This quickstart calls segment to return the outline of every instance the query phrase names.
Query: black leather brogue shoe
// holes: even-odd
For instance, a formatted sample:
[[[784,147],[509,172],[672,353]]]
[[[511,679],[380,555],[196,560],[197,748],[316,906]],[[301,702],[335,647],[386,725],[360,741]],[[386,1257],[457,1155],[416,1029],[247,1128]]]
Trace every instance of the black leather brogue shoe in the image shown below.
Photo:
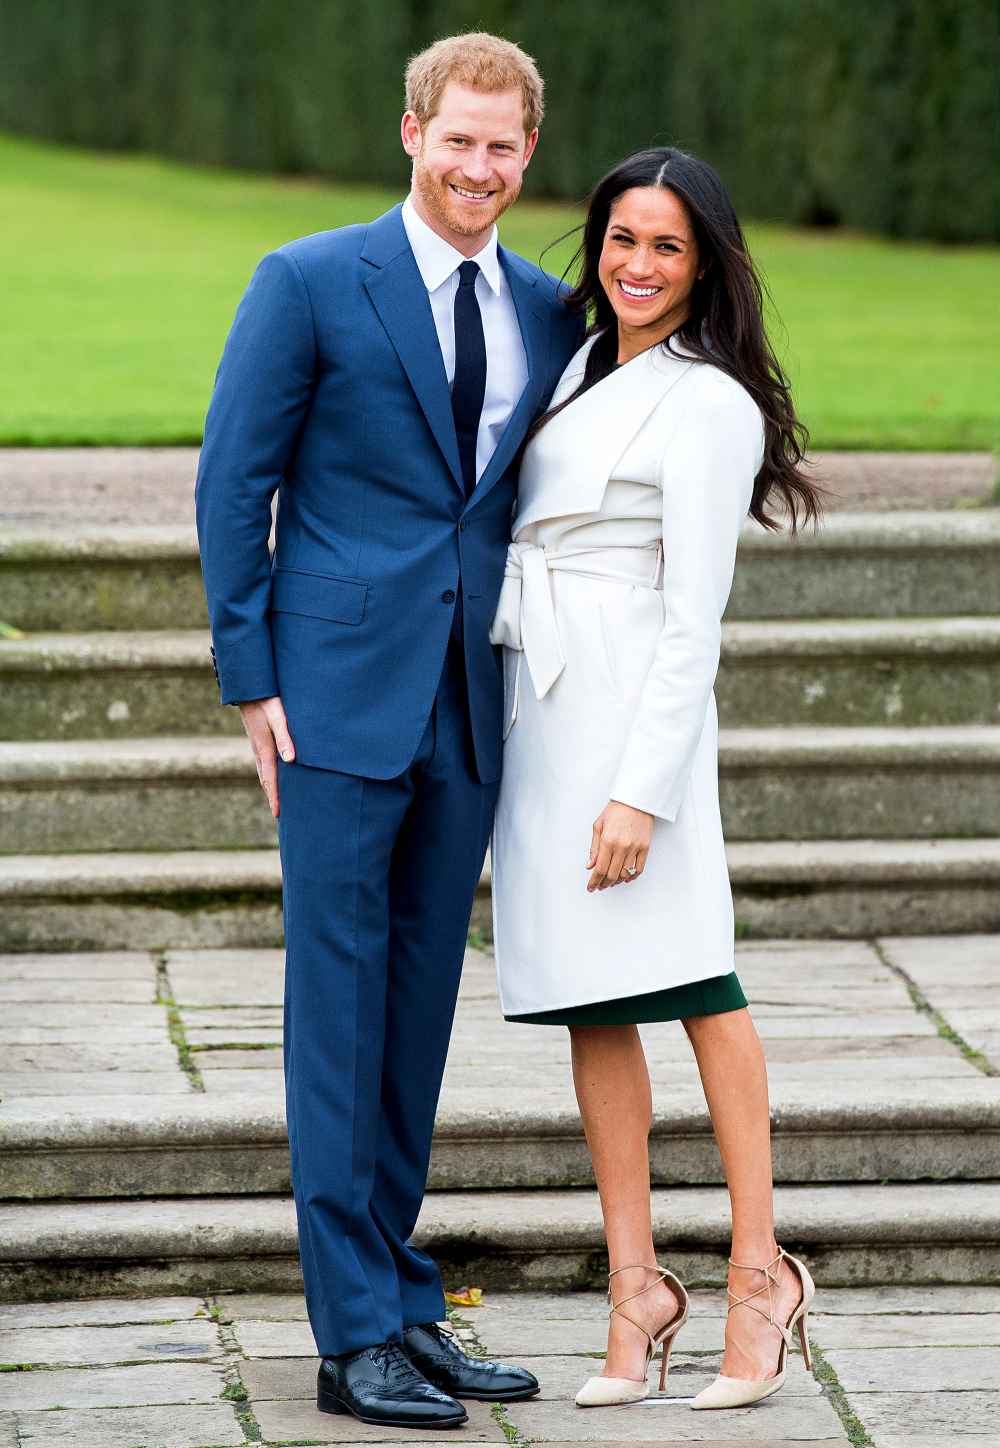
[[[437,1429],[457,1427],[466,1422],[468,1415],[460,1404],[421,1375],[398,1343],[386,1343],[351,1353],[323,1358],[318,1372],[317,1405],[320,1411],[331,1413],[348,1413],[363,1422],[380,1426]]]
[[[428,1323],[404,1329],[403,1347],[411,1363],[426,1379],[452,1397],[493,1402],[515,1401],[535,1396],[541,1390],[538,1381],[529,1371],[515,1366],[472,1358],[461,1350],[454,1338],[436,1323]]]

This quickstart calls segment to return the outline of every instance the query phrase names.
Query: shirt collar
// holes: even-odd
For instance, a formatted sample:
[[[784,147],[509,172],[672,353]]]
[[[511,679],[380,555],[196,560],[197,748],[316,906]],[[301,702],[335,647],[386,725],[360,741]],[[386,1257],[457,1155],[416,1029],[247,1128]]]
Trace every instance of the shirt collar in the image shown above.
[[[479,266],[487,283],[495,295],[499,296],[501,291],[501,269],[498,252],[498,233],[495,225],[483,249],[472,258],[467,258],[431,228],[419,215],[409,195],[402,205],[402,219],[413,254],[427,290],[432,293],[448,280],[464,260],[474,260]]]

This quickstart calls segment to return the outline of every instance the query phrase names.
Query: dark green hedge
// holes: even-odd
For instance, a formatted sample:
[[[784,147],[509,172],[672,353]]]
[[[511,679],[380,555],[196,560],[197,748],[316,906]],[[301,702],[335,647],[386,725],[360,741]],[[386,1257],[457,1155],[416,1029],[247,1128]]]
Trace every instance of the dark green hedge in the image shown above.
[[[857,227],[899,236],[968,240],[1000,240],[1000,26],[994,0],[625,0],[202,0],[0,0],[0,127],[93,146],[146,149],[182,158],[268,170],[320,172],[340,179],[403,185],[407,174],[396,131],[407,55],[441,34],[487,28],[517,40],[537,57],[548,84],[548,116],[528,187],[535,194],[578,199],[611,162],[640,145],[669,141],[702,153],[721,169],[742,212],[756,217]]]

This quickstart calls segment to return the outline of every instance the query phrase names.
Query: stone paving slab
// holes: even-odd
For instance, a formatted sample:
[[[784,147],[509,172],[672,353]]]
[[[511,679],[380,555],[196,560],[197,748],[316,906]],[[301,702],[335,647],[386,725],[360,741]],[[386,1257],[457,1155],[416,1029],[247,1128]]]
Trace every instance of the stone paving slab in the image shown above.
[[[185,1095],[193,1089],[188,1077],[176,1067],[169,1071],[151,1071],[140,1072],[109,1070],[91,1072],[73,1071],[30,1071],[16,1072],[0,1071],[0,1097],[105,1095],[116,1092],[125,1095],[144,1092]]]
[[[145,1406],[173,1403],[210,1403],[219,1396],[223,1383],[221,1367],[206,1363],[176,1363],[109,1367],[94,1367],[0,1374],[0,1411],[64,1408],[88,1408],[106,1406]]]
[[[203,1320],[189,1320],[174,1323],[153,1322],[145,1324],[103,1325],[98,1333],[90,1326],[53,1326],[0,1329],[0,1361],[49,1366],[78,1366],[91,1364],[151,1361],[208,1361],[218,1357],[220,1350],[218,1331],[214,1323]]]
[[[0,1026],[0,1045],[62,1044],[85,1043],[92,1041],[98,1028],[90,1024],[52,1026],[45,1023],[44,1014],[33,1023],[24,1022],[20,1009],[17,1016],[21,1024]],[[169,1042],[169,1036],[164,1016],[162,1024],[139,1026],[109,1025],[99,1027],[100,1040],[106,1044],[133,1045],[143,1043],[155,1044]],[[11,1019],[8,1011],[6,1019]]]
[[[246,1440],[231,1405],[220,1403],[193,1407],[154,1407],[101,1409],[82,1411],[23,1413],[18,1418],[20,1448],[47,1448],[51,1445],[61,1445],[65,1448],[215,1448],[244,1445]]]
[[[0,980],[30,979],[37,980],[42,978],[80,980],[150,979],[156,976],[156,966],[151,956],[143,952],[98,952],[30,953],[6,954],[0,955]]]
[[[895,1348],[834,1349],[827,1355],[845,1391],[863,1393],[889,1390],[895,1393],[924,1391],[953,1393],[974,1391],[986,1385],[993,1387],[1000,1385],[1000,1347],[970,1346],[961,1350],[943,1348],[931,1353],[925,1347],[899,1346]],[[818,1339],[824,1344],[821,1332]]]
[[[160,1298],[112,1299],[95,1298],[72,1301],[17,1304],[0,1304],[0,1328],[6,1329],[15,1325],[19,1329],[83,1326],[91,1327],[143,1323],[160,1323],[208,1317],[203,1298],[177,1296]]]
[[[1000,1391],[926,1392],[911,1390],[903,1392],[874,1392],[855,1395],[852,1401],[878,1448],[913,1448],[917,1434],[929,1436],[943,1446],[946,1438],[949,1448],[968,1448],[969,1443],[980,1441],[989,1448],[996,1448],[996,1432],[990,1433],[1000,1419]]]
[[[155,984],[151,979],[137,979],[116,977],[101,979],[58,979],[40,977],[28,979],[0,980],[0,1005],[18,1002],[50,1002],[54,1004],[70,1003],[75,1004],[105,1003],[146,1004],[155,1002],[156,993]]]
[[[10,1073],[37,1072],[158,1071],[177,1072],[177,1052],[173,1044],[130,1044],[37,1043],[9,1047],[3,1053],[2,1059],[5,1070]]]
[[[872,1317],[823,1318],[819,1331],[824,1349],[899,1349],[918,1347],[1000,1348],[1000,1313],[915,1314],[909,1311],[904,1314],[885,1313]]]

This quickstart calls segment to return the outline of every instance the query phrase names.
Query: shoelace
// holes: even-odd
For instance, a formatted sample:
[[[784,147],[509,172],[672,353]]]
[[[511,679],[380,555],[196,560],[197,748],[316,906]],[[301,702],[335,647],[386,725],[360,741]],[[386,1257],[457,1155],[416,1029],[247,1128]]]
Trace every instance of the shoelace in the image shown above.
[[[372,1349],[370,1353],[371,1360],[387,1377],[390,1371],[395,1373],[401,1383],[422,1378],[416,1370],[398,1343],[386,1342]]]

